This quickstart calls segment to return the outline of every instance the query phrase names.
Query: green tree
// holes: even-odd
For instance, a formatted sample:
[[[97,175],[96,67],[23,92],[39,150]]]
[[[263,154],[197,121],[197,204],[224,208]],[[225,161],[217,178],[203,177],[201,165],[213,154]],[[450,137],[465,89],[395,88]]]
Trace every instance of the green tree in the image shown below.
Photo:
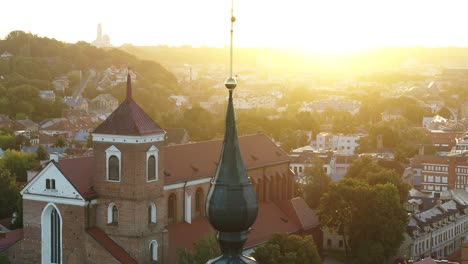
[[[41,161],[42,160],[47,160],[48,158],[48,153],[46,149],[41,145],[37,148],[36,152],[36,156],[37,160]]]
[[[411,158],[415,156],[418,152],[418,148],[416,146],[412,146],[405,144],[398,144],[394,150],[394,160],[404,163],[408,164],[409,162],[409,158]]]
[[[407,214],[400,200],[399,193],[396,187],[392,183],[369,185],[365,180],[345,178],[345,179],[331,185],[330,190],[323,197],[318,212],[321,222],[325,226],[330,230],[341,233],[343,237],[347,259],[352,263],[366,264],[377,263],[384,263],[394,256],[402,242],[407,223]]]
[[[55,142],[54,146],[57,147],[61,148],[66,146],[66,141],[63,135],[61,135],[57,137]]]
[[[17,187],[15,178],[9,171],[2,167],[0,167],[0,219],[7,217],[10,217],[15,210],[17,201],[20,197],[19,191]]]
[[[306,167],[304,174],[303,194],[306,202],[311,208],[316,208],[319,206],[320,200],[323,194],[327,192],[331,181],[330,177],[326,175],[326,174],[323,168],[323,162],[318,158],[313,160],[311,167]]]
[[[183,264],[205,264],[209,260],[216,257],[221,255],[216,236],[214,232],[211,233],[204,236],[193,244],[193,251],[191,252],[186,249],[177,249],[177,254],[179,259],[178,263]]]
[[[257,261],[260,264],[318,264],[322,263],[319,255],[312,237],[308,236],[303,237],[295,235],[290,235],[278,233],[273,235],[272,239],[265,244],[257,248],[252,255]]]
[[[93,148],[93,139],[92,134],[89,134],[87,139],[86,146],[88,148]]]
[[[345,176],[346,178],[359,179],[365,181],[370,185],[383,184],[389,183],[395,186],[399,192],[400,200],[402,204],[407,201],[408,191],[410,190],[410,186],[402,180],[401,176],[397,174],[394,170],[390,170],[382,167],[376,163],[372,161],[372,159],[368,157],[362,157],[362,158],[355,160],[348,169],[348,171]]]
[[[27,182],[27,171],[38,166],[39,164],[34,153],[25,153],[14,150],[6,150],[1,160],[0,159],[0,164],[13,175],[16,181],[23,182]]]

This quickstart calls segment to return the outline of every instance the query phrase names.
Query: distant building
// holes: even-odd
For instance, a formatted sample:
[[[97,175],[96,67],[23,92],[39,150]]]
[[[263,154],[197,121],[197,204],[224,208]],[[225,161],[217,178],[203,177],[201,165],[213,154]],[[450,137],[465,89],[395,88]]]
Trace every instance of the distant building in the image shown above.
[[[365,135],[346,135],[340,134],[334,135],[324,132],[322,132],[316,135],[316,145],[317,149],[330,150],[336,151],[343,154],[353,154],[358,146],[359,148],[359,140]]]
[[[100,22],[97,27],[97,34],[96,39],[90,44],[99,48],[106,47],[111,47],[110,38],[108,35],[102,35],[102,26]]]
[[[56,91],[59,91],[63,93],[69,88],[69,81],[68,77],[64,76],[60,76],[62,77],[58,77],[53,80],[52,83]]]
[[[65,97],[63,98],[63,102],[67,105],[68,105],[71,110],[83,110],[87,112],[88,112],[88,108],[89,106],[87,100],[82,96],[79,96],[75,97]]]
[[[118,107],[119,103],[117,99],[110,94],[102,94],[98,96],[91,100],[90,105],[90,111],[96,113],[102,114],[106,113],[110,113],[112,112]]]
[[[410,214],[407,231],[404,235],[405,239],[400,248],[399,255],[404,256],[408,259],[416,260],[432,256],[439,259],[447,259],[461,248],[462,241],[468,234],[468,193],[460,190],[449,192],[446,200],[428,197],[412,198],[407,202],[407,208]],[[423,207],[426,200],[436,201],[432,208],[424,209]],[[450,262],[441,262],[445,264]]]
[[[50,101],[55,101],[56,95],[55,97],[55,92],[52,90],[42,90],[39,92],[39,96],[43,99],[52,100]]]
[[[8,51],[4,51],[0,56],[1,59],[8,59],[14,56],[12,55],[14,54],[9,53]]]
[[[437,130],[441,128],[441,126],[445,126],[446,125],[448,120],[438,115],[437,115],[433,117],[423,117],[423,127],[424,127],[430,130]]]
[[[420,191],[428,193],[439,193],[445,191],[457,189],[468,191],[468,162],[465,156],[441,156],[419,155],[412,158],[410,166],[413,168],[417,168],[421,169],[421,184]]]
[[[402,114],[402,113],[401,109],[393,108],[389,109],[388,109],[381,114],[381,117],[383,121],[387,121],[396,120],[404,118]]]
[[[17,120],[17,122],[23,126],[23,130],[29,131],[30,132],[34,132],[38,131],[39,127],[39,125],[31,120],[30,119],[26,119],[24,120]]]

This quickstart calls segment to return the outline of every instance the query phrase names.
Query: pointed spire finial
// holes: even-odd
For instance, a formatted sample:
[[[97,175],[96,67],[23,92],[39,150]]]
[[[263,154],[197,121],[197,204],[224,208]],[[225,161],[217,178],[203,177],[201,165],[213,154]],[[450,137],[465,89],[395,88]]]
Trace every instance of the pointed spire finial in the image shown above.
[[[127,69],[128,72],[127,77],[127,99],[131,99],[132,95],[131,78],[130,72],[131,68],[129,66]]]
[[[206,214],[210,223],[218,232],[218,242],[223,256],[208,261],[207,264],[239,264],[243,263],[256,264],[255,260],[251,257],[242,254],[244,244],[247,240],[249,230],[255,221],[258,213],[258,205],[255,192],[249,179],[242,158],[237,134],[235,114],[233,100],[233,90],[237,87],[237,82],[232,73],[233,49],[233,25],[235,18],[233,15],[233,9],[231,4],[231,38],[230,61],[230,72],[229,78],[225,80],[225,85],[229,92],[229,96],[225,124],[225,132],[223,144],[220,157],[214,178],[211,185],[206,202]]]

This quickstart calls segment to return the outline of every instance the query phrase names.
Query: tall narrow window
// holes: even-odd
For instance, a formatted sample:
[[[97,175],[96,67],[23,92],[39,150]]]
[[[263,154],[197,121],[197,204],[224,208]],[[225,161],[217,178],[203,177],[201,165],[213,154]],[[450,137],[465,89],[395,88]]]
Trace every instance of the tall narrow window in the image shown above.
[[[147,162],[146,171],[147,181],[157,181],[158,179],[158,149],[153,145],[147,150],[146,155]]]
[[[148,159],[147,163],[148,167],[147,168],[148,174],[147,172],[148,177],[147,179],[148,181],[152,181],[156,180],[156,160],[154,155],[151,155]]]
[[[153,261],[157,261],[158,259],[158,244],[156,240],[153,240],[150,245],[150,260]]]
[[[203,192],[202,188],[198,188],[195,195],[195,215],[196,217],[203,216]]]
[[[51,263],[61,263],[61,248],[60,219],[57,211],[54,207],[51,212],[50,227],[51,233],[50,242],[51,244],[50,249],[51,247],[50,259]]]
[[[59,210],[54,204],[48,204],[43,210],[41,218],[41,261],[39,262],[45,263],[62,264],[62,221]]]
[[[176,195],[173,193],[169,196],[168,201],[168,222],[170,223],[174,223],[176,222],[177,214],[176,209],[177,211],[177,203],[176,205],[177,200]]]
[[[50,183],[50,179],[46,179],[46,189],[50,189],[51,188]]]
[[[118,215],[118,210],[117,206],[113,203],[111,203],[108,207],[107,212],[108,220],[107,218],[107,223],[110,224],[118,224],[118,219],[119,213]]]
[[[148,207],[148,223],[152,224],[156,223],[156,205],[153,203],[151,203]]]
[[[109,158],[108,165],[108,172],[109,180],[114,181],[120,181],[120,176],[119,159],[114,155],[113,155]]]
[[[117,224],[118,222],[118,210],[116,206],[114,205],[112,209],[112,223]]]
[[[112,146],[107,149],[106,150],[106,176],[108,181],[117,181],[117,182],[121,181],[121,151],[114,146]]]
[[[55,190],[55,179],[51,179],[51,183],[50,181],[51,185],[51,189]]]

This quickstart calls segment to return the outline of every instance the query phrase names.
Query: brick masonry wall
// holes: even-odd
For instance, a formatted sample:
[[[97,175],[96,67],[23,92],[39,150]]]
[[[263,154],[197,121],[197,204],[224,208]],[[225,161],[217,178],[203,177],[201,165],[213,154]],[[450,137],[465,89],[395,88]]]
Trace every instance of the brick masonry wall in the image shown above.
[[[49,203],[29,200],[23,200],[23,209],[24,239],[16,244],[10,251],[13,252],[15,259],[14,263],[39,263],[41,260],[41,253],[42,249],[41,240],[41,216],[44,209]],[[84,249],[85,223],[85,208],[77,206],[57,204],[56,205],[62,218],[62,255],[64,263],[81,263],[86,256]]]

